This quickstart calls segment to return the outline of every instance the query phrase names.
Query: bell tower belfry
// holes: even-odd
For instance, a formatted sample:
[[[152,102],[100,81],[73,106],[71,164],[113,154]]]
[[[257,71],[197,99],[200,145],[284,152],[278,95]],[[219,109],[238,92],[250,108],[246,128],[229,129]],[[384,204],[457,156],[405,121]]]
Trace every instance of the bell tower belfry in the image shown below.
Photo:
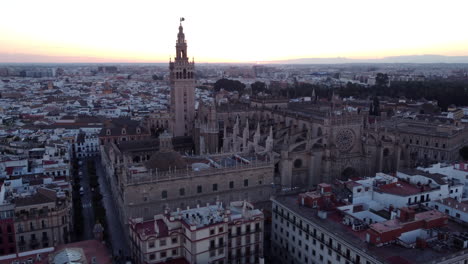
[[[176,49],[176,56],[172,63],[172,59],[169,64],[170,74],[171,96],[171,103],[170,108],[172,124],[171,125],[172,131],[174,136],[191,136],[194,124],[195,108],[195,89],[194,66],[194,60],[190,62],[187,53],[187,44],[183,30],[182,24],[183,18],[181,18],[180,21],[179,31],[177,36]]]

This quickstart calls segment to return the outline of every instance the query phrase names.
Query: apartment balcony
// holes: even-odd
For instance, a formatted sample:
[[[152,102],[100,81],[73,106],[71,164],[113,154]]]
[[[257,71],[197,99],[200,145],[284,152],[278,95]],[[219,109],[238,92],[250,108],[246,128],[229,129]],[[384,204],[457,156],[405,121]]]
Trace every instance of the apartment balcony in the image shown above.
[[[224,241],[224,243],[214,245],[210,245],[209,249],[211,250],[215,250],[216,249],[225,247],[227,245]]]
[[[248,230],[243,232],[234,234],[230,233],[228,235],[229,238],[235,238],[233,237],[243,236],[251,234],[258,233],[262,232],[262,229],[261,228],[257,228],[257,229]]]
[[[242,233],[234,233],[236,234],[229,233],[228,236],[230,238],[232,238],[244,235],[247,233],[244,232],[240,232]]]

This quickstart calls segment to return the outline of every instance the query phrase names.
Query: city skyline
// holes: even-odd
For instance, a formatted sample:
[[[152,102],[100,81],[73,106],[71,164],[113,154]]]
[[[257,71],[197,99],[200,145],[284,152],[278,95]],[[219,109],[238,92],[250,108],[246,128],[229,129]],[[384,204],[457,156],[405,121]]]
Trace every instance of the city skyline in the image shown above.
[[[175,40],[174,28],[178,27],[179,17],[185,17],[184,27],[190,47],[187,54],[200,62],[254,62],[287,60],[303,58],[329,58],[344,57],[354,59],[376,59],[391,56],[433,54],[449,56],[468,56],[468,36],[463,33],[463,12],[468,5],[462,1],[452,1],[444,6],[435,1],[415,1],[408,3],[398,1],[391,5],[382,6],[374,1],[347,2],[338,0],[316,3],[308,1],[294,1],[285,5],[280,2],[241,2],[229,5],[211,1],[195,2],[155,3],[144,1],[131,5],[123,1],[101,1],[97,3],[89,2],[75,6],[51,0],[38,2],[31,1],[3,3],[4,13],[0,19],[0,62],[167,62],[172,54],[172,47],[167,45]]]

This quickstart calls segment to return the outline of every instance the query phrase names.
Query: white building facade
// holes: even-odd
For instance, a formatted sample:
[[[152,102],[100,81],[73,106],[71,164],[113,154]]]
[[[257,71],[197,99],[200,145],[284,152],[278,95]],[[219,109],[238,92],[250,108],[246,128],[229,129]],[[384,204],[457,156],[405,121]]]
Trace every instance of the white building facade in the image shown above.
[[[157,263],[180,258],[184,259],[189,263],[214,263],[218,264],[231,263],[259,263],[263,257],[263,230],[264,214],[259,210],[254,208],[251,203],[239,201],[240,202],[231,202],[229,207],[225,208],[219,202],[215,205],[210,205],[184,210],[180,210],[170,213],[166,210],[165,214],[155,215],[153,220],[145,221],[141,218],[130,219],[129,224],[133,259],[138,263]]]

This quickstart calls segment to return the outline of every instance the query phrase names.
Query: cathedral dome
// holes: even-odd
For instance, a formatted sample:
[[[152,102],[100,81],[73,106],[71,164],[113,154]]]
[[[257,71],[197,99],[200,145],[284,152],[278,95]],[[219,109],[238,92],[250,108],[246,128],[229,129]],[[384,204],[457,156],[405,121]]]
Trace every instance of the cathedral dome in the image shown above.
[[[156,169],[159,171],[166,171],[170,169],[173,170],[174,168],[178,169],[182,169],[186,168],[187,164],[183,157],[177,152],[173,151],[169,151],[171,152],[158,152],[153,155],[152,156],[148,162],[146,162],[146,167],[149,169]]]

